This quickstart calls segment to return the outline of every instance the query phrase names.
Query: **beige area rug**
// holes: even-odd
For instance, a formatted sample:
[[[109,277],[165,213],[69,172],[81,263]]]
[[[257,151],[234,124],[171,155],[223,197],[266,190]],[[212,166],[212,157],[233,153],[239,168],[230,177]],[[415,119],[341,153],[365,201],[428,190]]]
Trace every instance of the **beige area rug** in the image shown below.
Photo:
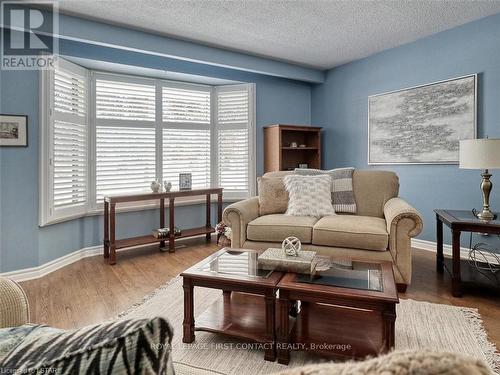
[[[253,375],[268,374],[285,369],[286,366],[263,360],[263,351],[246,347],[244,342],[207,332],[196,332],[196,341],[192,344],[182,344],[183,296],[182,277],[176,277],[121,314],[119,318],[148,318],[156,316],[162,316],[168,319],[174,328],[173,349],[173,357],[177,375],[205,374],[204,368],[222,374]],[[480,359],[489,364],[492,369],[500,372],[500,356],[495,350],[495,346],[487,340],[487,335],[483,327],[481,318],[477,310],[410,300],[401,300],[397,308],[396,333],[396,349],[428,349],[439,351],[459,352]],[[222,291],[195,287],[195,317],[199,315],[220,296]],[[293,352],[289,366],[298,366],[320,360],[300,352]]]

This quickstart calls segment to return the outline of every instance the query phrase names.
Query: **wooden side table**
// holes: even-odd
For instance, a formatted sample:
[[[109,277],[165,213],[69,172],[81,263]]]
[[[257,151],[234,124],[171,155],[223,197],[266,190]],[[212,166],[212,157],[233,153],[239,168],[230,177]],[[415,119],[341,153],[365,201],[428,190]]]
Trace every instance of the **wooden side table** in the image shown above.
[[[461,276],[460,263],[460,242],[461,232],[469,232],[495,234],[500,234],[500,221],[498,218],[494,220],[487,222],[477,219],[471,211],[461,210],[448,210],[438,209],[434,211],[436,215],[437,247],[436,267],[438,273],[443,273],[445,268],[451,274],[452,282],[452,295],[458,298],[462,296]],[[448,270],[445,266],[443,251],[443,223],[447,225],[451,230],[452,234],[452,271]]]

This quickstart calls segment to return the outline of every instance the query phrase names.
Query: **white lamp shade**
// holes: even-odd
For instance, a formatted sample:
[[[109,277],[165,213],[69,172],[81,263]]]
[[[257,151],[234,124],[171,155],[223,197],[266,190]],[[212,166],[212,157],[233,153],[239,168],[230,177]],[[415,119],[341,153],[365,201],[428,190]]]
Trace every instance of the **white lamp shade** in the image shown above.
[[[459,154],[460,168],[469,169],[500,169],[500,139],[469,139],[460,141]]]

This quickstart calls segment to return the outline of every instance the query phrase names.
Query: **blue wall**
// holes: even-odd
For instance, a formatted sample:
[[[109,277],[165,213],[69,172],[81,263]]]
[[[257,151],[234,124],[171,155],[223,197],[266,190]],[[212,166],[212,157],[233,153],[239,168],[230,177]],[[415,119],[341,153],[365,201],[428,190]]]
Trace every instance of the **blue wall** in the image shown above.
[[[367,167],[367,97],[370,95],[473,73],[479,73],[478,108],[478,136],[500,137],[500,15],[496,15],[327,71],[325,83],[311,86],[308,82],[321,80],[323,74],[294,68],[284,69],[287,76],[307,76],[303,82],[275,77],[279,64],[269,61],[269,74],[250,73],[249,65],[256,64],[256,70],[265,71],[267,66],[262,58],[257,61],[231,53],[231,60],[238,62],[239,68],[231,69],[209,61],[210,48],[199,46],[200,60],[207,64],[77,41],[61,40],[60,54],[139,66],[257,83],[257,175],[263,171],[262,126],[273,122],[324,125],[324,164],[326,168],[349,166],[364,168],[391,169],[399,174],[401,183],[401,196],[417,207],[424,214],[425,226],[421,238],[435,241],[433,209],[438,207],[455,208],[480,207],[481,201],[479,171],[459,170],[457,165],[389,166]],[[0,113],[25,114],[29,116],[29,148],[0,148],[0,273],[39,265],[81,248],[100,244],[102,236],[102,216],[87,217],[41,228],[38,225],[38,71],[0,71]],[[143,45],[161,46],[160,37],[64,16],[62,25],[77,26],[77,34],[98,35],[109,28],[125,42],[129,39]],[[147,232],[157,225],[158,211],[150,210],[118,215],[118,236],[128,236]],[[204,215],[203,206],[178,207],[179,225],[183,227],[202,225]],[[500,211],[500,193],[497,186],[492,195],[492,206]],[[190,43],[189,50],[191,58],[197,46]],[[493,183],[500,183],[500,177],[494,174]],[[219,51],[214,51],[217,60],[223,58]],[[170,39],[166,45],[177,46]]]
[[[39,76],[37,71],[0,71],[0,113],[28,114],[29,148],[0,148],[0,273],[40,265],[82,248],[101,244],[102,239],[102,216],[93,216],[38,228],[38,157],[39,153],[38,142],[38,82]],[[262,126],[275,123],[311,124],[311,88],[309,83],[214,66],[196,63],[67,40],[60,40],[60,54],[146,67],[202,75],[239,81],[256,83],[257,133],[257,175],[263,172]],[[117,220],[117,237],[125,237],[147,233],[158,224],[158,210],[121,213]],[[177,207],[176,223],[182,228],[204,225],[204,205]]]
[[[480,171],[462,170],[456,165],[418,165],[396,166],[392,165],[372,167],[367,165],[367,97],[371,95],[474,73],[479,73],[478,94],[478,137],[500,137],[500,14],[480,20],[459,27],[330,70],[324,84],[314,86],[312,94],[312,123],[326,127],[324,142],[324,161],[326,168],[352,166],[359,168],[386,169],[393,170],[399,175],[401,184],[400,195],[414,205],[424,215],[424,230],[419,238],[435,241],[434,208],[472,209],[481,207]],[[493,171],[493,181],[497,186],[493,191],[491,205],[500,212],[500,171]]]

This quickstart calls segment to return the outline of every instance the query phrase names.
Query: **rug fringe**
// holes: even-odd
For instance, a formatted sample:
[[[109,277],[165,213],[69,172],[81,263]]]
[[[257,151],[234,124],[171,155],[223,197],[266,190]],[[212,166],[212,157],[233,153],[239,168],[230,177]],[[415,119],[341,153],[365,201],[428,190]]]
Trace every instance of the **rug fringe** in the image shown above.
[[[181,277],[179,274],[171,279],[142,298],[141,301],[135,303],[130,306],[125,310],[118,314],[116,318],[114,319],[120,319],[131,313],[135,310],[143,305],[153,298],[153,297],[161,291],[167,288],[174,283],[180,279]]]
[[[478,310],[479,309],[472,308],[460,307],[460,309],[466,319],[472,327],[476,338],[481,348],[485,355],[488,366],[494,371],[498,374],[500,371],[500,354],[494,344],[488,340],[488,335],[484,327],[484,323]]]

